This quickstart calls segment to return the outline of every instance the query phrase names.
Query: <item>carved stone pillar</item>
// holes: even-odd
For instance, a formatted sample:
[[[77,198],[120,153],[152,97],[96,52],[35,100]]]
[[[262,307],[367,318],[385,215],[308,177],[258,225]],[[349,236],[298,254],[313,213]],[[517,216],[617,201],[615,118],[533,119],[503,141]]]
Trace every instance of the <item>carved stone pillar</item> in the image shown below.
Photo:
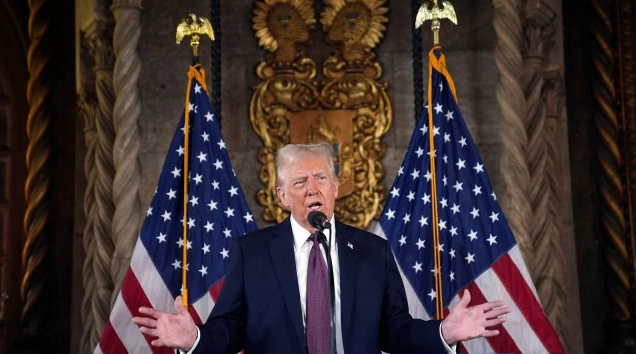
[[[93,69],[97,104],[95,112],[95,138],[93,152],[87,139],[87,149],[86,164],[89,164],[89,153],[93,153],[94,170],[87,174],[87,187],[85,200],[93,192],[95,207],[91,214],[87,214],[87,229],[90,220],[93,229],[84,234],[84,240],[86,255],[83,278],[85,291],[83,304],[90,303],[90,316],[86,316],[81,346],[90,351],[95,347],[110,313],[110,301],[114,287],[113,277],[110,270],[114,248],[112,237],[112,223],[114,211],[113,192],[114,169],[113,156],[113,145],[115,137],[113,123],[114,91],[112,81],[112,73],[114,60],[112,46],[112,20],[102,14],[96,14],[91,21],[84,26],[83,30],[94,64]],[[94,283],[92,290],[87,287],[90,283]],[[89,190],[92,181],[94,183],[93,190]],[[94,176],[94,181],[88,178]],[[87,240],[92,237],[92,241]]]
[[[141,0],[118,0],[113,2],[111,9],[115,18],[115,25],[113,41],[115,60],[113,80],[116,98],[113,115],[115,138],[113,149],[113,157],[115,169],[115,176],[113,186],[113,192],[115,211],[112,223],[114,250],[111,271],[116,286],[111,299],[111,304],[116,299],[117,293],[129,264],[130,258],[141,226],[143,213],[141,209],[139,194],[141,179],[141,170],[138,158],[141,140],[139,125],[139,118],[141,107],[139,91],[137,86],[141,69],[141,62],[137,48],[141,35],[140,15],[141,11]]]
[[[522,50],[524,41],[523,30],[519,10],[519,4],[517,0],[492,0],[495,9],[493,23],[497,37],[497,41],[495,49],[495,60],[499,75],[499,79],[496,90],[496,96],[500,108],[501,120],[499,132],[502,143],[502,150],[500,166],[505,187],[503,195],[499,198],[512,230],[521,249],[529,269],[533,267],[534,261],[531,236],[532,208],[530,201],[530,169],[527,162],[526,153],[529,144],[525,121],[526,105],[522,79],[523,67]]]

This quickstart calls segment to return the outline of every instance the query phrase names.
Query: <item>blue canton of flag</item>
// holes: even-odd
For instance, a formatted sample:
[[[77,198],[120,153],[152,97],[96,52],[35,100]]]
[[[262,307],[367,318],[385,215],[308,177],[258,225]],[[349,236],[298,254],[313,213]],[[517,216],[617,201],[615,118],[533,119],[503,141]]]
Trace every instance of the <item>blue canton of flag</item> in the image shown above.
[[[415,128],[405,157],[386,201],[377,233],[386,237],[391,245],[404,280],[412,314],[414,307],[422,307],[427,312],[418,317],[427,319],[435,316],[435,301],[438,295],[435,288],[435,272],[441,272],[444,308],[458,300],[462,289],[469,288],[473,301],[504,300],[513,310],[499,336],[471,341],[467,346],[470,352],[562,352],[558,338],[544,315],[514,237],[500,208],[481,159],[460,112],[454,93],[454,84],[446,69],[444,56],[436,48],[429,56],[432,73],[429,89],[432,94],[433,131],[428,126],[428,106]],[[430,166],[430,151],[429,134],[433,134],[435,163],[437,182],[439,242],[441,269],[435,269],[432,227],[432,172]],[[519,301],[529,305],[514,306]]]
[[[228,153],[206,91],[203,71],[197,68],[190,68],[189,116],[189,161],[187,211],[187,243],[183,243],[183,191],[185,140],[183,115],[168,151],[155,193],[146,215],[127,275],[96,351],[113,353],[145,351],[151,352],[149,341],[130,320],[140,306],[148,306],[170,311],[175,297],[181,294],[182,282],[182,267],[186,267],[191,314],[196,322],[206,322],[223,282],[228,258],[233,239],[257,228],[229,160]],[[184,265],[182,261],[183,246],[188,248],[188,264]]]

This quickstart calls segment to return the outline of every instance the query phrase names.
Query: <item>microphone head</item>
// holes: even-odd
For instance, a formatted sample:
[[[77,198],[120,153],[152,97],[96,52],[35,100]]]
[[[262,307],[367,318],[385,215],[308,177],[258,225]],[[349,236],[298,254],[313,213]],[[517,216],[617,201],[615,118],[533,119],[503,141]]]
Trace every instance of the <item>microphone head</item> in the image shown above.
[[[323,212],[317,211],[312,211],[307,215],[307,220],[311,226],[321,230],[325,228],[325,222],[327,222],[327,218],[325,214]]]

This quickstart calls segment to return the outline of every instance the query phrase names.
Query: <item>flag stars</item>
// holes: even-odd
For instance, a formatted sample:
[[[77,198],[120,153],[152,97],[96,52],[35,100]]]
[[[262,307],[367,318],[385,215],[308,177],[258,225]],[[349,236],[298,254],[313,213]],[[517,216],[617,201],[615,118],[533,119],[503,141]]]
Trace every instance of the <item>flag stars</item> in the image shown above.
[[[184,154],[184,150],[183,146],[178,146],[180,147],[176,150],[175,151],[179,154],[177,155],[182,156]]]
[[[227,218],[235,216],[234,215],[234,209],[233,209],[229,207],[227,207],[227,209],[223,212],[225,213]]]
[[[446,225],[446,221],[442,220],[439,220],[438,228],[441,230],[443,230],[447,228]]]
[[[441,81],[439,84],[440,93],[441,92],[443,91],[443,85]]]
[[[404,172],[404,168],[405,167],[401,166],[398,172],[398,176],[402,175]]]
[[[199,205],[198,204],[198,197],[192,196],[190,200],[190,204],[193,206]]]
[[[495,236],[491,234],[489,234],[489,238],[486,240],[488,241],[490,246],[492,246],[492,245],[497,243],[496,240],[497,236]]]
[[[152,215],[152,213],[153,207],[149,207],[149,209],[147,211],[146,216],[148,216]]]
[[[217,202],[216,202],[213,200],[211,200],[209,204],[206,204],[210,207],[210,211],[216,210],[217,208]]]
[[[450,254],[452,260],[453,259],[455,258],[455,250],[451,248],[450,252],[449,250],[449,256]]]
[[[455,280],[455,274],[452,270],[450,273],[450,280],[453,281]]]
[[[419,172],[421,172],[416,169],[414,169],[412,173],[410,175],[412,176],[413,180],[416,180],[419,176]]]
[[[164,234],[160,232],[160,234],[156,237],[159,243],[161,243],[166,242],[166,238],[167,234]]]
[[[448,156],[445,154],[443,157],[443,161],[446,165],[448,162]]]
[[[185,129],[186,128],[182,127],[180,129],[185,135]],[[190,132],[190,126],[188,126],[187,129],[188,132]]]
[[[440,204],[443,208],[447,208],[448,207],[447,200],[444,196],[440,202]]]
[[[207,112],[207,114],[205,116],[207,122],[213,121],[213,118],[214,116],[211,112]]]
[[[491,195],[494,201],[498,200],[497,199],[495,194],[494,191],[489,195]]]
[[[392,220],[390,219],[395,218],[395,211],[394,211],[389,208],[387,212],[383,215],[387,216],[388,220]]]
[[[216,181],[214,181],[210,184],[212,185],[214,190],[216,190],[220,189],[219,186],[219,182],[215,180]]]
[[[206,275],[207,275],[207,267],[206,267],[202,265],[201,269],[197,270],[201,273],[202,277]]]
[[[415,263],[413,267],[412,267],[415,271],[416,274],[421,271],[422,271],[422,263],[416,262]]]
[[[169,200],[177,198],[176,197],[176,191],[172,190],[171,188],[166,194],[168,196]]]
[[[450,136],[450,134],[448,133],[444,133],[444,142],[449,142],[451,141]]]
[[[195,83],[195,85],[194,90],[196,94],[201,93],[201,86],[197,83]]]
[[[479,209],[478,209],[474,207],[473,207],[472,211],[470,213],[472,216],[474,220],[476,218],[479,217]]]
[[[430,196],[431,197],[429,194],[424,193],[423,197],[421,198],[423,202],[425,205],[431,202]]]
[[[453,207],[452,205],[451,209],[453,213],[454,216],[455,214],[460,212],[460,205],[453,203]]]
[[[204,247],[203,245],[202,250],[204,254],[204,255],[210,252],[210,245],[204,243]]]
[[[436,293],[433,288],[432,290],[431,288],[431,292],[428,294],[427,294],[431,299],[432,302],[436,297]]]
[[[227,191],[230,193],[230,197],[238,195],[238,188],[234,186],[233,186]]]
[[[392,197],[392,198],[397,197],[401,194],[399,194],[399,189],[396,187],[394,187],[391,191],[390,193]]]
[[[205,226],[204,227],[206,230],[206,232],[209,232],[214,230],[214,223],[212,223],[208,221],[207,221]]]
[[[475,173],[485,172],[484,171],[483,167],[484,165],[478,162],[477,162],[475,166],[473,168],[475,171]]]
[[[475,254],[471,254],[469,251],[467,255],[464,259],[468,262],[466,263],[469,264],[475,262],[474,258]]]
[[[418,129],[422,132],[422,135],[425,135],[427,133],[428,129],[429,128],[425,125],[423,125],[422,128]]]
[[[433,152],[433,156],[436,157],[436,150],[438,149],[434,149]],[[430,153],[431,155],[430,151],[426,153],[428,154],[427,155],[430,157]]]
[[[208,133],[204,131],[202,135],[200,136],[202,137],[204,142],[208,142],[209,140],[209,134],[206,134]]]
[[[171,220],[171,213],[166,210],[161,216],[162,217],[164,222],[169,221],[167,220]]]
[[[221,139],[218,143],[217,141],[217,145],[219,145],[219,149],[222,149],[220,150],[226,149],[226,147],[225,142]]]
[[[425,240],[421,239],[418,238],[418,242],[416,244],[418,248],[418,250],[423,249],[421,248],[425,248]]]
[[[227,228],[223,230],[223,232],[226,238],[230,238],[232,237],[231,230]]]
[[[217,159],[213,165],[215,166],[216,170],[222,169],[223,167],[223,162],[218,159]]]
[[[175,270],[181,268],[181,263],[180,261],[175,259],[176,260],[172,263],[172,267],[173,266]]]
[[[460,158],[456,164],[457,168],[458,166],[458,171],[459,171],[463,168],[465,168],[465,160],[463,160]]]
[[[463,182],[461,183],[458,181],[456,181],[455,185],[452,187],[454,188],[456,192],[458,192],[463,189],[462,184],[463,186]]]
[[[423,227],[426,225],[428,225],[428,218],[423,216],[423,214],[419,220],[420,226]]]
[[[181,170],[176,167],[175,167],[171,173],[172,173],[174,178],[176,178],[180,176],[181,176]]]
[[[196,113],[196,106],[193,102],[189,102],[189,111],[195,111]]]
[[[436,114],[439,114],[443,112],[443,107],[439,102],[435,105],[434,109]]]
[[[447,185],[447,177],[444,175],[442,179],[444,187],[445,186]]]
[[[197,173],[194,178],[194,180],[196,184],[197,185],[201,183],[202,183],[202,177],[204,176],[197,174],[199,173]]]
[[[447,114],[446,112],[445,116],[447,120],[448,121],[452,120],[454,118],[453,116],[454,112],[452,111],[447,111]]]
[[[457,234],[457,227],[454,227],[454,226],[450,228],[449,232],[451,235],[452,236],[456,236]]]
[[[444,244],[439,244],[437,248],[438,248],[440,252],[444,252]]]
[[[198,158],[200,163],[204,162],[202,161],[207,161],[206,156],[208,155],[201,152],[200,153],[197,157]]]
[[[224,248],[223,248],[221,252],[218,252],[222,255],[223,259],[228,258],[229,256],[229,251]]]
[[[440,128],[436,126],[434,126],[434,136],[436,136],[440,134]],[[430,154],[429,155],[430,157]]]
[[[419,148],[414,152],[416,153],[418,158],[422,156],[424,152],[424,151],[421,147],[417,147]]]
[[[195,219],[189,218],[188,222],[187,225],[188,223],[188,228],[192,228],[195,227]]]
[[[472,191],[473,191],[474,195],[476,196],[480,194],[482,194],[481,187],[482,186],[479,186],[475,185]]]
[[[471,239],[469,240],[473,241],[478,238],[477,235],[477,231],[475,231],[471,229],[471,231],[467,236]]]
[[[242,217],[244,218],[246,223],[252,222],[253,220],[253,215],[248,212]]]
[[[425,179],[426,177],[427,181],[431,181],[432,177],[432,175],[430,171],[431,170],[428,170],[425,175]]]
[[[411,201],[415,199],[415,195],[413,191],[410,191],[408,195],[407,194],[407,198],[410,202]]]
[[[494,223],[494,222],[499,220],[498,217],[499,213],[495,213],[494,210],[489,217],[490,218],[492,223]]]
[[[406,236],[402,235],[400,239],[399,238],[399,242],[400,246],[402,246],[406,244]]]
[[[406,223],[410,222],[410,214],[407,213],[402,219],[404,222],[404,224],[408,224]]]
[[[462,137],[459,141],[460,145],[463,147],[465,147],[467,145],[466,138],[462,136]]]

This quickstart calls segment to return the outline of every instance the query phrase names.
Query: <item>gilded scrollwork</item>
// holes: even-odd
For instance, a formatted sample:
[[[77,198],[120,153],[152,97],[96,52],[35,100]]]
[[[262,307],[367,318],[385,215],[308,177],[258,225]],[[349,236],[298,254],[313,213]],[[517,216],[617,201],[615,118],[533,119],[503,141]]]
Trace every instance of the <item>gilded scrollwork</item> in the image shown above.
[[[254,91],[250,106],[251,125],[265,143],[258,157],[262,166],[259,176],[265,187],[257,192],[257,201],[265,207],[264,220],[281,222],[289,213],[277,198],[274,161],[276,150],[288,143],[298,143],[322,140],[333,144],[340,186],[339,196],[335,210],[337,217],[344,222],[364,228],[375,217],[379,217],[386,192],[379,182],[384,175],[384,169],[380,161],[386,150],[380,140],[389,129],[392,119],[392,109],[387,93],[388,85],[377,81],[382,74],[382,68],[372,51],[382,38],[385,28],[387,8],[383,6],[386,0],[326,0],[321,22],[328,43],[337,45],[337,49],[322,65],[322,82],[317,81],[317,67],[315,61],[296,49],[296,44],[308,44],[310,31],[315,23],[312,1],[305,0],[264,0],[256,3],[254,29],[260,45],[273,54],[258,64],[256,72],[261,81]]]

